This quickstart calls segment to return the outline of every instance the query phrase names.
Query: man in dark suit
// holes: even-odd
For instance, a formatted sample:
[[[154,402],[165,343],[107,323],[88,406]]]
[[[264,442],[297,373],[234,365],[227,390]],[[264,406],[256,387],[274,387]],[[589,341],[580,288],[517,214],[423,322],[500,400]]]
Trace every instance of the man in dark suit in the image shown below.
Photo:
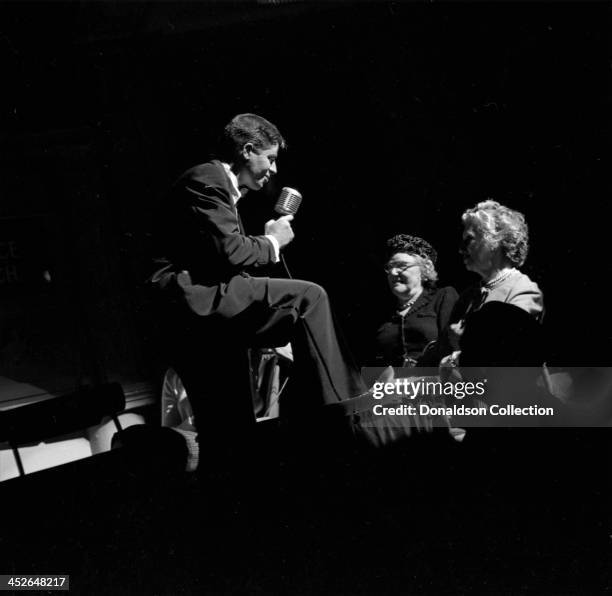
[[[163,211],[163,221],[159,236],[159,256],[156,260],[157,270],[151,279],[161,301],[171,362],[182,378],[191,401],[200,438],[208,434],[205,425],[237,424],[242,428],[253,426],[254,416],[247,383],[242,372],[247,366],[246,347],[283,345],[291,340],[294,354],[294,386],[301,388],[283,406],[285,413],[312,417],[317,407],[351,398],[366,391],[361,376],[336,331],[327,296],[322,287],[307,281],[252,276],[247,272],[279,261],[279,253],[294,237],[291,225],[292,216],[284,216],[267,222],[263,235],[251,236],[245,234],[236,206],[248,191],[261,189],[277,171],[277,156],[286,143],[277,128],[262,117],[252,114],[237,115],[225,128],[219,159],[194,167],[183,174],[175,184]],[[212,434],[217,442],[220,432],[217,427]]]

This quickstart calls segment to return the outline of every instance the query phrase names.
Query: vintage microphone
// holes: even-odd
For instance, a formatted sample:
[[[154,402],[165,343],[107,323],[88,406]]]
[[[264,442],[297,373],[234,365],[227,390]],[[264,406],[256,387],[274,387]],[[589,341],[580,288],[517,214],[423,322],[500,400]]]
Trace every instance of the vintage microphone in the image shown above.
[[[295,189],[288,187],[283,187],[274,208],[275,212],[282,216],[287,215],[295,215],[302,201],[302,195]],[[293,279],[283,254],[279,252],[279,256],[285,270],[289,279]]]
[[[302,201],[302,195],[297,190],[287,187],[283,187],[274,208],[275,212],[281,215],[295,215]]]

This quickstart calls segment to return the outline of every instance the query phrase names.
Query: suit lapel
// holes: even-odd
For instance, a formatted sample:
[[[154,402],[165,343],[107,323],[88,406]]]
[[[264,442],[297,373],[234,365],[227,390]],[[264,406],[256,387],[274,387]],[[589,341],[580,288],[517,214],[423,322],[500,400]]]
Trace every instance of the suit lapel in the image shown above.
[[[221,171],[223,176],[230,204],[230,206],[236,217],[240,234],[245,235],[244,227],[238,211],[237,206],[233,199],[232,194],[232,184],[230,179],[222,164],[219,160],[213,160],[213,161]]]

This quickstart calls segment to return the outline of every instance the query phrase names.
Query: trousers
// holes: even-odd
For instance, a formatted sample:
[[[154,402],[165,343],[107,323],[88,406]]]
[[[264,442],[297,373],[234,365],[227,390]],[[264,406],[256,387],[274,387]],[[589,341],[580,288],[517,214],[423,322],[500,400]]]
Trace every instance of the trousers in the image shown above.
[[[365,392],[366,388],[348,347],[333,316],[327,294],[321,286],[308,281],[267,278],[252,278],[254,299],[244,310],[232,317],[200,316],[185,308],[174,316],[170,326],[172,338],[168,341],[170,362],[182,379],[192,406],[200,443],[210,441],[217,448],[223,443],[228,450],[249,439],[255,420],[250,390],[248,347],[273,347],[292,342],[294,362],[290,381],[290,399],[281,402],[281,416],[295,419],[310,415],[323,406],[352,398]]]

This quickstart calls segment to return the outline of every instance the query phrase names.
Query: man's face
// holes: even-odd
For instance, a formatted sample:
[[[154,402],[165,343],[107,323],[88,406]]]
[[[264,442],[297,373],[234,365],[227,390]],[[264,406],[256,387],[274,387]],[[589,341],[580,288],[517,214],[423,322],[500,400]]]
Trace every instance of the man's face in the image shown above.
[[[276,163],[279,147],[277,143],[270,146],[262,148],[258,148],[248,142],[243,148],[242,155],[244,159],[244,163],[240,172],[239,177],[240,185],[245,186],[251,190],[260,190],[270,179],[273,175],[277,173],[277,167]]]

